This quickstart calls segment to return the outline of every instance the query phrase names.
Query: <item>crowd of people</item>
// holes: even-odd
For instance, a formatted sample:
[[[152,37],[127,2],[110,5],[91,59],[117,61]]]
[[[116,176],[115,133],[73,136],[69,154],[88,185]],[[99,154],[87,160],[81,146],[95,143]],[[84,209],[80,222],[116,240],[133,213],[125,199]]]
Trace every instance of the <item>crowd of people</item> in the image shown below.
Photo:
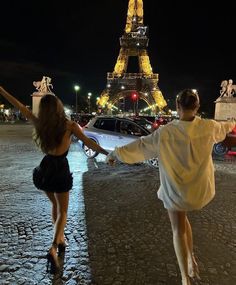
[[[25,122],[27,121],[27,117],[26,119],[20,112],[9,112],[8,114],[5,112],[1,112],[0,110],[0,122],[6,122],[4,123],[11,122],[9,123],[21,122]]]
[[[6,113],[0,112],[0,122],[12,122],[16,121],[17,117],[17,115],[15,114],[11,114],[7,115]]]

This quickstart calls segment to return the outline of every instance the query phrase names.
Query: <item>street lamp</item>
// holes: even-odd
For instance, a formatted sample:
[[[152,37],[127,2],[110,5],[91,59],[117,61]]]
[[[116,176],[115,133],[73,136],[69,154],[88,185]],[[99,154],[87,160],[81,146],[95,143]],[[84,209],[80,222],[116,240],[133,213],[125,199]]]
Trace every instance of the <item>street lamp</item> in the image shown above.
[[[88,98],[87,96],[88,100],[88,111],[90,115],[90,111],[91,103],[90,105],[91,102],[90,101],[92,94],[90,91],[88,94]]]
[[[78,111],[78,107],[77,104],[78,106],[77,101],[77,94],[80,89],[80,86],[79,85],[75,85],[74,88],[76,95],[76,115]]]

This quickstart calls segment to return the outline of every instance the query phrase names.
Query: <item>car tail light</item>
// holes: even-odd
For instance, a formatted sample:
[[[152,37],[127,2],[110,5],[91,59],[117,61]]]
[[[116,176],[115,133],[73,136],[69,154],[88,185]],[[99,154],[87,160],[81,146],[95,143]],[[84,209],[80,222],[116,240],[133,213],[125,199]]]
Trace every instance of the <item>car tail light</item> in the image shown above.
[[[156,122],[153,123],[153,128],[155,129],[159,127],[159,124]]]

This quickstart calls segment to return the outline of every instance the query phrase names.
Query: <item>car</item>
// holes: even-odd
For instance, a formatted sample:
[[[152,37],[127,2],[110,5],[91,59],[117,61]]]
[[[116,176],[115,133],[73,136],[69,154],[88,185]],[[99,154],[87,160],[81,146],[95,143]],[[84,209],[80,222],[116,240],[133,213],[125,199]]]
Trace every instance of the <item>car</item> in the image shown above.
[[[229,134],[228,133],[226,137],[222,142],[216,143],[213,147],[213,154],[217,155],[218,156],[223,156],[231,151],[232,151],[236,152],[236,126]]]
[[[82,127],[86,125],[93,117],[95,117],[94,115],[90,114],[84,114],[75,113],[71,114],[71,120],[72,120],[76,122]]]
[[[173,120],[173,117],[169,116],[163,117],[165,116],[150,116],[142,115],[138,117],[143,118],[144,118],[151,122],[152,124],[152,128],[155,130],[159,128],[161,126],[166,124],[172,120]]]
[[[89,123],[82,128],[83,131],[86,136],[93,140],[102,147],[109,152],[115,149],[116,146],[120,147],[136,140],[140,137],[149,135],[152,131],[152,123],[144,119],[128,118],[124,117],[112,116],[97,116],[90,120]],[[95,158],[98,154],[97,152],[87,147],[84,143],[80,141],[81,146],[85,153],[88,158]],[[154,158],[147,161],[148,164],[154,167],[158,167],[158,158]]]
[[[71,120],[77,123],[81,130],[92,118],[96,117],[94,115],[90,114],[84,114],[74,113],[72,114],[71,115]],[[76,136],[74,135],[72,135],[72,142],[77,142],[78,140]]]

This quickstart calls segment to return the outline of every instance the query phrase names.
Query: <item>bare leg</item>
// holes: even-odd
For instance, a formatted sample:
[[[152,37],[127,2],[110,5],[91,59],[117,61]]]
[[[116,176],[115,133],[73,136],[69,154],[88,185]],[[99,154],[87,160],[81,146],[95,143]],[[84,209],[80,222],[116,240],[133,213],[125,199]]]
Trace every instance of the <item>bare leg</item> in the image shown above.
[[[46,192],[45,190],[45,193],[49,199],[52,205],[51,213],[52,217],[52,222],[54,225],[57,219],[57,202],[56,200],[53,192]]]
[[[193,241],[191,225],[186,215],[186,231],[187,235],[188,249],[188,275],[191,277],[196,277],[199,279],[200,279],[198,265],[194,256],[193,247]]]
[[[54,193],[56,201],[57,201],[57,219],[54,228],[54,242],[58,244],[64,242],[64,231],[67,219],[67,214],[69,199],[69,192],[65,192],[61,193]]]
[[[168,211],[169,216],[171,224],[173,235],[173,242],[175,251],[179,266],[181,274],[182,280],[182,285],[191,285],[190,280],[188,274],[188,247],[186,223],[186,212],[174,211]]]
[[[49,252],[52,256],[57,266],[58,265],[57,252],[57,245],[61,243],[64,243],[64,229],[66,224],[67,214],[69,199],[69,192],[58,193],[46,192],[45,192],[52,204],[52,221],[54,225],[54,235],[52,245],[49,250]]]

